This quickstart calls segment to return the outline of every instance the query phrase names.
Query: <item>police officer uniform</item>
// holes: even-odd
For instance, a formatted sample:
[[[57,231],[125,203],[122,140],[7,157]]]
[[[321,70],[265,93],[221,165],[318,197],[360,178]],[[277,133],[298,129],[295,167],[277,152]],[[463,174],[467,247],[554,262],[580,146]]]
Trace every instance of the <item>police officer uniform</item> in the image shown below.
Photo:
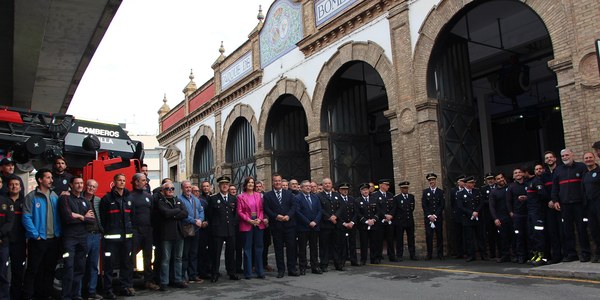
[[[452,254],[454,254],[456,258],[463,258],[464,254],[465,246],[465,241],[463,238],[463,230],[462,213],[458,207],[458,199],[457,194],[463,190],[463,188],[456,186],[449,191],[449,199],[451,211],[452,228],[448,230],[449,240],[450,245],[452,245]],[[458,182],[460,181],[464,182],[466,175],[459,175],[456,180]]]
[[[472,214],[475,212],[479,213],[482,208],[481,196],[479,190],[475,188],[471,190],[465,189],[457,193],[457,200],[458,209],[462,212],[463,234],[467,244],[467,256],[468,254],[467,262],[475,260],[475,251],[477,247],[483,260],[487,259],[485,255],[484,247],[484,242],[481,238],[481,232],[480,219]],[[474,176],[470,176],[464,179],[467,182],[475,182]]]
[[[399,261],[403,260],[404,242],[404,232],[406,232],[408,248],[411,260],[417,260],[415,252],[415,229],[413,213],[415,208],[415,198],[413,194],[407,193],[410,184],[407,180],[399,183],[401,190],[407,189],[405,194],[404,191],[393,198],[395,211],[394,212],[394,224],[396,232],[397,252]]]
[[[240,280],[236,273],[235,252],[236,234],[238,230],[237,203],[236,196],[229,194],[223,195],[220,192],[210,197],[208,201],[206,216],[210,229],[212,240],[212,248],[211,252],[212,258],[212,265],[213,267],[211,281],[216,282],[219,277],[220,259],[224,241],[226,243],[225,256],[226,271],[231,280]],[[217,179],[217,183],[230,183],[230,178],[226,176],[222,176]]]
[[[321,268],[321,272],[327,272],[330,256],[333,256],[334,265],[336,269],[340,269],[341,267],[339,244],[338,231],[336,228],[336,224],[329,220],[332,215],[335,215],[339,220],[339,216],[341,213],[341,197],[339,193],[332,191],[323,191],[317,194],[322,208],[319,237],[319,252]],[[339,223],[338,219],[335,223]]]
[[[12,201],[3,196],[0,196],[0,299],[10,299],[8,273],[8,266],[10,235],[14,220],[14,207]]]
[[[381,251],[378,247],[381,245],[381,226],[380,221],[382,217],[382,214],[379,207],[377,198],[372,198],[369,196],[365,197],[361,195],[355,199],[357,211],[358,226],[360,241],[361,265],[366,265],[367,254],[370,250],[370,262],[374,264],[381,262],[376,255]],[[371,187],[367,182],[360,185],[359,190],[368,189]],[[372,219],[375,221],[372,226],[367,224],[368,220]]]
[[[352,266],[356,266],[358,265],[356,249],[356,229],[355,225],[357,220],[355,200],[352,196],[340,194],[341,209],[337,225],[339,233],[340,254],[341,268],[343,269],[346,261],[350,260]],[[348,190],[350,187],[350,183],[343,183],[339,185],[338,190],[344,189]],[[348,229],[344,224],[352,224],[352,228]]]
[[[427,251],[427,259],[431,259],[433,250],[433,236],[436,235],[437,245],[437,254],[438,258],[442,259],[444,258],[443,241],[443,212],[445,203],[444,192],[442,189],[436,187],[434,188],[428,187],[422,191],[422,207],[424,215]],[[427,180],[436,180],[438,176],[434,173],[430,173],[425,175]],[[433,222],[430,218],[430,216],[436,219]]]
[[[487,184],[481,187],[480,191],[482,198],[483,205],[480,217],[481,224],[484,228],[483,230],[484,238],[489,248],[490,258],[495,258],[497,250],[497,230],[493,220],[490,213],[489,206],[489,197],[493,189],[495,189],[496,185],[491,185]],[[493,179],[496,177],[490,171],[483,176],[485,180]]]
[[[394,245],[396,237],[395,231],[394,220],[389,220],[385,219],[385,215],[391,215],[393,216],[396,210],[394,196],[389,192],[384,192],[380,190],[379,191],[373,192],[371,196],[377,198],[379,204],[381,208],[382,218],[382,237],[381,244],[385,239],[388,257],[391,262],[397,261],[396,253]],[[390,186],[391,180],[387,179],[381,179],[378,183],[379,185],[386,184]],[[378,255],[380,259],[383,259],[383,254],[382,252]],[[383,251],[383,243],[381,248]]]

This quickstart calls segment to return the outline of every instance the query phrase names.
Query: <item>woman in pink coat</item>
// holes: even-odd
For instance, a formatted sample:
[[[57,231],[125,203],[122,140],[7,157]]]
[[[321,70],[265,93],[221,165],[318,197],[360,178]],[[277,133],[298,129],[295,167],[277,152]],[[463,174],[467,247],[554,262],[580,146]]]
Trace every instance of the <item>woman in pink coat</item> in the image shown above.
[[[239,229],[242,234],[243,247],[244,251],[244,258],[243,262],[245,279],[250,279],[252,274],[252,254],[254,254],[257,278],[265,279],[262,255],[263,251],[263,232],[269,220],[264,216],[262,196],[261,193],[255,192],[255,180],[251,177],[246,177],[243,182],[242,193],[237,196],[238,203],[237,207],[237,211],[239,219]]]

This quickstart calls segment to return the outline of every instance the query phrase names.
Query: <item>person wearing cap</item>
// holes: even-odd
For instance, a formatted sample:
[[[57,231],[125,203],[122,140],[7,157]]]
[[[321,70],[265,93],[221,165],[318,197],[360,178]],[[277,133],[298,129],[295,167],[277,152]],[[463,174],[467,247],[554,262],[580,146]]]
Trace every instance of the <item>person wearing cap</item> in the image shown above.
[[[10,234],[10,243],[9,247],[11,280],[10,285],[10,299],[21,299],[22,288],[23,284],[26,258],[26,240],[25,229],[22,222],[23,206],[24,198],[20,196],[20,193],[23,188],[20,184],[20,179],[16,176],[10,176],[7,182],[2,181],[2,185],[8,185],[8,194],[7,198],[11,200],[11,204],[14,211],[14,219]]]
[[[381,227],[382,235],[380,240],[376,241],[378,244],[375,248],[379,251],[375,254],[379,263],[383,258],[383,240],[386,239],[388,257],[392,262],[397,260],[394,245],[394,241],[396,237],[394,233],[393,219],[393,215],[396,209],[393,195],[389,192],[388,192],[391,180],[387,179],[382,179],[378,181],[379,186],[379,190],[371,194],[371,202],[377,202],[379,207],[381,219]]]
[[[236,234],[238,230],[237,201],[236,196],[229,194],[230,178],[226,176],[222,176],[216,179],[219,187],[219,193],[210,197],[205,215],[209,225],[212,239],[212,251],[211,249],[213,271],[212,271],[211,282],[217,282],[220,276],[219,270],[220,266],[220,259],[224,241],[226,245],[225,252],[225,258],[226,270],[230,280],[237,280],[241,279],[236,275],[235,248],[236,250]]]
[[[495,174],[489,172],[484,175],[484,180],[487,183],[480,188],[480,192],[482,196],[483,206],[480,216],[481,224],[484,228],[485,239],[489,248],[490,258],[496,258],[497,246],[497,230],[489,210],[489,197],[492,190],[496,188]]]
[[[324,178],[322,181],[323,187],[323,191],[317,194],[321,203],[322,215],[321,213],[322,219],[320,224],[319,241],[320,267],[323,272],[327,272],[330,256],[333,256],[334,266],[338,271],[341,267],[341,263],[339,255],[339,249],[340,245],[336,228],[339,221],[338,218],[341,212],[341,196],[337,192],[333,191],[333,185],[330,178]]]
[[[508,208],[513,224],[515,243],[515,254],[518,263],[522,264],[526,262],[527,249],[526,245],[527,233],[527,189],[524,172],[521,167],[513,169],[513,182],[508,187],[506,195]]]
[[[352,266],[358,266],[356,247],[356,231],[355,224],[357,221],[355,199],[349,195],[350,183],[342,183],[337,187],[341,197],[341,207],[337,225],[339,234],[341,270],[345,269],[345,261],[350,260]]]
[[[444,259],[443,240],[443,213],[445,202],[443,190],[437,187],[437,175],[433,173],[426,174],[426,179],[430,186],[422,191],[422,207],[424,214],[427,251],[427,259],[431,259],[433,250],[433,236],[436,235],[437,255],[438,259]]]
[[[296,218],[297,202],[292,193],[282,187],[282,176],[274,172],[272,175],[272,181],[273,189],[265,194],[263,201],[264,210],[269,219],[274,248],[278,274],[277,278],[283,278],[287,267],[289,276],[300,276],[296,269],[297,252],[296,241]],[[284,244],[286,249],[286,253],[284,258]],[[285,259],[287,257],[287,265]]]
[[[321,218],[321,205],[319,199],[316,195],[311,193],[311,183],[307,180],[303,180],[300,185],[300,193],[296,197],[297,205],[296,216],[297,222],[296,222],[298,254],[298,262],[300,275],[305,275],[308,264],[306,256],[306,248],[308,243],[310,250],[310,265],[314,274],[323,274],[319,267],[318,248],[318,241]]]
[[[394,224],[396,231],[396,237],[398,260],[403,261],[404,245],[404,234],[406,231],[407,242],[410,258],[412,260],[417,260],[415,249],[415,232],[414,217],[413,215],[415,207],[415,198],[413,194],[409,194],[409,189],[410,183],[407,181],[403,181],[398,184],[401,192],[393,198],[395,211],[394,212]]]
[[[451,226],[448,231],[449,244],[451,245],[452,254],[456,258],[464,258],[465,242],[463,237],[462,212],[458,208],[458,199],[457,194],[464,190],[466,176],[462,174],[456,178],[457,186],[450,189],[449,195],[449,200],[450,204],[452,221],[450,222]]]
[[[377,257],[375,256],[378,251],[377,247],[380,243],[379,241],[381,238],[380,222],[378,222],[381,218],[380,210],[376,198],[373,198],[372,203],[370,196],[370,187],[369,183],[364,183],[359,186],[360,196],[355,199],[357,212],[358,227],[360,243],[360,265],[365,265],[366,263],[369,252],[370,252],[370,262],[373,264],[379,263]]]
[[[25,197],[23,179],[22,181],[21,177],[14,174],[15,170],[15,164],[13,159],[9,157],[4,157],[0,162],[0,173],[3,183],[7,183],[10,178],[14,176],[19,179],[20,185],[22,187],[20,193],[20,197],[23,198]],[[0,189],[0,195],[7,196],[8,194],[8,186],[4,185]]]
[[[66,160],[62,157],[57,157],[54,162],[53,169],[53,183],[54,187],[53,190],[57,195],[61,196],[64,191],[69,191],[70,185],[69,187],[70,179],[74,176],[66,171],[67,167]]]
[[[479,216],[483,204],[479,190],[475,188],[475,180],[473,176],[465,177],[465,189],[457,193],[457,200],[458,209],[462,212],[463,230],[464,231],[463,235],[467,245],[467,262],[474,261],[475,259],[475,250],[478,250],[482,260],[486,260],[485,248],[484,241],[481,239],[482,235]]]
[[[504,173],[499,173],[495,176],[496,182],[496,188],[491,191],[489,198],[489,205],[490,213],[496,227],[496,234],[498,242],[500,256],[497,260],[498,263],[510,262],[510,250],[512,242],[512,235],[513,231],[511,218],[510,218],[506,200],[507,184]]]
[[[10,292],[8,276],[9,266],[9,253],[11,237],[11,232],[15,219],[14,208],[13,201],[2,195],[0,195],[0,299],[10,299]],[[0,186],[8,185],[8,181],[7,184],[0,180]]]

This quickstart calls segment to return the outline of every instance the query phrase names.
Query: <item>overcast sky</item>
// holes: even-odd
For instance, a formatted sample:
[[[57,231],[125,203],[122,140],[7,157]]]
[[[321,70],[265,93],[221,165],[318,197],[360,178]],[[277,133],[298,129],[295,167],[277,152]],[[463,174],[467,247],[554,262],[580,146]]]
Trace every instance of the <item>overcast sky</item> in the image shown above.
[[[80,119],[93,120],[112,123],[127,123],[127,128],[134,134],[156,134],[158,130],[158,110],[163,104],[162,100],[165,93],[171,108],[183,100],[183,89],[189,81],[188,76],[192,68],[198,87],[214,76],[211,66],[219,56],[218,48],[223,40],[226,56],[247,40],[249,34],[258,23],[257,16],[260,4],[265,16],[273,0],[241,0],[219,1],[191,0],[124,0],[121,5],[86,71],[67,112]]]

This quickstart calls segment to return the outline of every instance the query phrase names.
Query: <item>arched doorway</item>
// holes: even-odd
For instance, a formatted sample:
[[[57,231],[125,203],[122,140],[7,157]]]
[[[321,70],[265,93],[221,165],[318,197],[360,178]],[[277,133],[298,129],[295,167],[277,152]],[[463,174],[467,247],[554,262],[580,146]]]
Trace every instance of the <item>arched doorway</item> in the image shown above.
[[[390,127],[390,122],[383,114],[388,108],[388,100],[384,82],[376,70],[370,65],[361,61],[352,61],[343,65],[334,75],[328,84],[324,97],[321,116],[321,130],[329,134],[331,176],[334,183],[349,182],[356,188],[361,182],[367,182],[382,178],[394,179]]]
[[[301,104],[296,97],[288,94],[281,96],[270,109],[265,132],[265,149],[272,151],[272,172],[281,174],[284,178],[301,180],[310,179],[310,165],[308,147],[305,138],[308,134],[308,126],[305,112]]]
[[[517,0],[491,0],[487,1],[474,1],[457,13],[438,35],[429,61],[427,80],[428,96],[439,100],[439,120],[444,178],[448,184],[461,173],[479,176],[488,171],[504,171],[510,173],[512,168],[540,160],[545,149],[557,151],[564,147],[564,140],[556,75],[548,68],[548,63],[553,57],[552,43],[546,27],[540,18],[531,8]]]
[[[200,183],[204,181],[207,181],[211,183],[211,186],[214,182],[214,174],[215,170],[214,165],[214,158],[212,149],[211,144],[207,136],[202,136],[198,141],[195,147],[194,154],[194,158],[193,173],[197,175],[198,181]]]
[[[231,164],[232,174],[232,182],[240,191],[243,180],[246,176],[251,176],[256,177],[256,166],[254,157],[256,146],[255,137],[250,124],[244,117],[238,117],[233,123],[230,128],[227,140],[226,155],[226,163]]]

